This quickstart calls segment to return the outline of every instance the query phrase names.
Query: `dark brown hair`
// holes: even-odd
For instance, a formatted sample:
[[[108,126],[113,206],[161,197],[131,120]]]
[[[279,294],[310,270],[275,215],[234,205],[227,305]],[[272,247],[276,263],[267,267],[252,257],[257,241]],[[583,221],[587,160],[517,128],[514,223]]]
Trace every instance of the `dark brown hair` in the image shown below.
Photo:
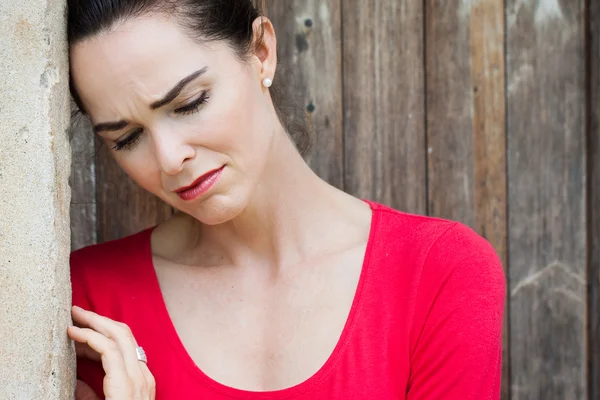
[[[110,29],[117,23],[153,12],[164,13],[176,16],[182,27],[191,37],[202,42],[217,41],[227,43],[241,60],[246,60],[260,42],[260,38],[255,40],[252,26],[257,17],[262,16],[265,9],[265,0],[181,0],[68,0],[68,43],[72,45]],[[295,143],[301,154],[305,155],[310,145],[310,137],[305,124],[303,111],[290,96],[287,96],[281,85],[282,81],[280,75],[271,86],[270,91],[277,114],[282,124]],[[85,113],[73,82],[71,81],[71,94],[80,111]]]

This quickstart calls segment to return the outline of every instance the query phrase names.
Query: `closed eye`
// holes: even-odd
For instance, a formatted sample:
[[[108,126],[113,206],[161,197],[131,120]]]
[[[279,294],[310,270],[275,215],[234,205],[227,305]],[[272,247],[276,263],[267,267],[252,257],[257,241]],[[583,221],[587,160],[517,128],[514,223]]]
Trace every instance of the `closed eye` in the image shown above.
[[[121,150],[129,150],[135,146],[141,137],[143,130],[142,128],[139,128],[128,134],[124,140],[117,141],[113,147],[113,149],[118,151]]]
[[[208,91],[203,91],[200,97],[191,103],[182,107],[178,108],[173,111],[175,114],[182,115],[187,115],[192,114],[199,111],[204,104],[206,103],[209,98]]]
[[[179,108],[173,110],[174,113],[180,115],[187,115],[195,113],[199,111],[209,98],[208,91],[204,91],[198,98],[191,103]],[[142,128],[138,128],[125,137],[125,139],[116,142],[112,149],[119,151],[120,150],[129,150],[133,148],[137,143],[139,141],[144,130]]]

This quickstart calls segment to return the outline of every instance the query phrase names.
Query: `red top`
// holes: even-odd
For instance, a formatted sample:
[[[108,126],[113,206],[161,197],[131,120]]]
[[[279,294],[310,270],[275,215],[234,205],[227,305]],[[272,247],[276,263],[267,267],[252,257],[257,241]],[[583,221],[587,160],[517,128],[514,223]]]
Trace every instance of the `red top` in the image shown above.
[[[186,352],[169,317],[152,263],[150,243],[150,229],[126,238],[86,248],[73,253],[71,258],[73,303],[129,325],[140,346],[144,348],[148,357],[148,365],[156,380],[157,400],[194,399],[210,400],[255,399],[317,400],[386,399],[436,400],[499,399],[501,372],[501,340],[505,286],[504,274],[497,255],[488,242],[460,223],[402,213],[375,203],[370,203],[373,210],[371,230],[358,287],[346,324],[335,348],[325,364],[309,379],[290,388],[268,392],[253,392],[235,389],[216,382],[201,371]],[[101,365],[85,360],[78,360],[78,375],[101,395],[103,374]]]

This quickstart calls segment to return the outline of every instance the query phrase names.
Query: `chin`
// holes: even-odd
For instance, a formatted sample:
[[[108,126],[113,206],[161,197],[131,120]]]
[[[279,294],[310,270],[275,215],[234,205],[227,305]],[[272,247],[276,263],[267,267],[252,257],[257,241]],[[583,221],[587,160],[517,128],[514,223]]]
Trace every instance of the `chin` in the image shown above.
[[[190,210],[186,210],[187,213],[202,223],[211,226],[223,224],[234,219],[243,212],[247,205],[247,203],[238,198],[234,198],[224,195],[215,195],[207,199],[197,206]]]

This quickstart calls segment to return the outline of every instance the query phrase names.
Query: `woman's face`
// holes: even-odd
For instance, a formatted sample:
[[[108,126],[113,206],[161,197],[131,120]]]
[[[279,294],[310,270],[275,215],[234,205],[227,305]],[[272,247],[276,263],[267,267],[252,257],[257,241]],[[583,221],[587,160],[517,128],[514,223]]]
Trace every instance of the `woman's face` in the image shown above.
[[[265,47],[247,62],[241,62],[227,44],[212,42],[203,45],[187,36],[174,21],[164,16],[147,16],[127,21],[106,32],[76,44],[71,48],[71,72],[76,89],[97,133],[111,149],[116,161],[135,182],[174,207],[208,224],[222,223],[240,213],[248,203],[263,173],[277,126],[274,110],[268,91],[261,84],[263,78],[273,78],[276,63],[275,38],[270,26],[265,29]]]

